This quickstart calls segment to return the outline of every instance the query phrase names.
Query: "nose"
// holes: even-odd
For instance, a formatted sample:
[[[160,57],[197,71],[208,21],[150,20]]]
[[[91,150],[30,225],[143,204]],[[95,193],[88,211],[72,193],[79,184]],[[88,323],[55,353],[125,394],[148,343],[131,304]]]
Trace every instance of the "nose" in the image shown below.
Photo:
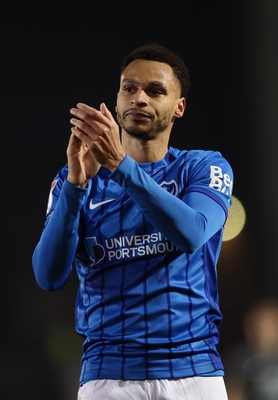
[[[148,102],[148,97],[145,91],[143,90],[137,90],[136,93],[133,94],[131,101],[132,104],[141,105],[141,106],[147,104]]]

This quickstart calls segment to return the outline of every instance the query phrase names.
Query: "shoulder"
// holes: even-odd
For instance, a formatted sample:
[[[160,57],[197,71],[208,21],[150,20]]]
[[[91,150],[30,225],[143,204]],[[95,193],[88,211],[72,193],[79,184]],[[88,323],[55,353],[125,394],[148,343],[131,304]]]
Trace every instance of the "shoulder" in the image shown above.
[[[188,164],[191,164],[192,166],[196,166],[200,164],[206,163],[211,164],[209,163],[215,162],[219,163],[220,162],[229,165],[229,163],[227,160],[220,151],[214,150],[195,149],[187,150],[181,150],[176,148],[170,147],[169,149],[169,153],[172,158],[174,158],[182,160]]]

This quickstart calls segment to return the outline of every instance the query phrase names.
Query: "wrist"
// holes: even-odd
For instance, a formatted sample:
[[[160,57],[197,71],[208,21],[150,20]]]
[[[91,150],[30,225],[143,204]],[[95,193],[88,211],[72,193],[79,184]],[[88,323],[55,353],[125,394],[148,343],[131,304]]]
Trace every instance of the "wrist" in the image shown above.
[[[85,189],[87,186],[87,182],[85,183],[83,183],[75,185],[76,187]]]
[[[71,184],[79,188],[86,188],[88,183],[88,181],[87,180],[82,182],[78,181],[75,180],[70,178],[71,177],[67,177],[67,181]]]
[[[117,160],[117,161],[112,164],[114,165],[109,166],[109,169],[112,174],[115,171],[125,158],[126,156],[126,154],[124,154],[122,158]]]

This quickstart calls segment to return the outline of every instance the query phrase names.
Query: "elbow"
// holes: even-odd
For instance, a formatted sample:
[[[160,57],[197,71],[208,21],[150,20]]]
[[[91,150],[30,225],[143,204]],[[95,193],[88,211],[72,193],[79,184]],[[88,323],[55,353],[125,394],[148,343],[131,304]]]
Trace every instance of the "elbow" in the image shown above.
[[[195,237],[188,238],[185,243],[185,245],[183,241],[183,245],[184,246],[180,247],[185,253],[191,254],[193,253],[204,245],[206,241],[206,238],[202,236],[201,236],[197,233]]]
[[[48,270],[46,265],[41,265],[33,260],[33,270],[35,277],[36,282],[40,288],[46,291],[50,292],[57,291],[63,288],[67,281],[68,277],[63,276],[57,277],[59,276],[54,276]]]
[[[184,250],[186,252],[184,253],[192,254],[202,246],[202,244],[190,242],[190,243],[187,244]]]
[[[192,254],[202,246],[202,244],[196,244],[194,243],[187,247],[187,249],[186,253]]]
[[[196,225],[194,230],[193,228],[187,238],[187,248],[188,248],[187,252],[191,254],[193,253],[200,248],[207,242],[208,238],[206,231],[207,220],[206,219],[202,214],[197,214],[196,217]]]
[[[202,240],[197,234],[195,238],[185,238],[184,235],[180,235],[179,239],[176,237],[172,239],[172,242],[183,252],[188,254],[192,254],[193,253],[197,250],[204,244],[204,240]]]
[[[190,241],[184,241],[184,237],[183,239],[180,243],[176,242],[173,242],[181,251],[185,253],[190,254],[194,253],[200,246],[197,245],[197,244]]]
[[[34,269],[35,279],[39,287],[44,290],[50,292],[57,291],[63,288],[66,282],[61,280],[53,279],[49,276],[46,274],[39,273],[34,267]]]
[[[35,278],[37,283],[39,287],[45,291],[50,292],[58,291],[58,290],[62,289],[65,283],[55,282],[51,280],[43,279],[42,278],[35,275]]]

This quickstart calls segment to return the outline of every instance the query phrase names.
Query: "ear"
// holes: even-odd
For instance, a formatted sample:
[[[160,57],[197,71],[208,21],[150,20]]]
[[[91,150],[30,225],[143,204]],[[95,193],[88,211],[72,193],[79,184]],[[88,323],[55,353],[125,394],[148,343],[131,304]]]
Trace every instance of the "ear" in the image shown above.
[[[183,97],[179,99],[175,112],[175,117],[180,118],[182,117],[185,111],[186,107],[186,99]]]

